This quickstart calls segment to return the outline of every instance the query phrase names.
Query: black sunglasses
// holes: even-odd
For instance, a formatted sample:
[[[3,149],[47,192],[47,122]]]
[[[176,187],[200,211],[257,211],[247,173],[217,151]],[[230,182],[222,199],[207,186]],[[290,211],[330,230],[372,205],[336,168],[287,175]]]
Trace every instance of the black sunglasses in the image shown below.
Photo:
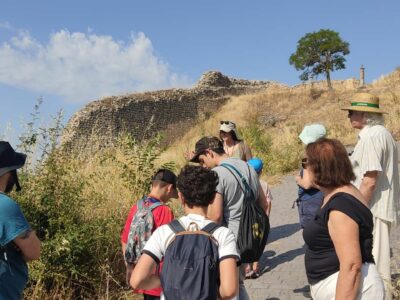
[[[307,158],[303,158],[301,161],[301,167],[304,169],[306,169],[308,164],[308,162]]]
[[[352,116],[354,112],[350,110],[348,112],[348,117],[351,117]]]

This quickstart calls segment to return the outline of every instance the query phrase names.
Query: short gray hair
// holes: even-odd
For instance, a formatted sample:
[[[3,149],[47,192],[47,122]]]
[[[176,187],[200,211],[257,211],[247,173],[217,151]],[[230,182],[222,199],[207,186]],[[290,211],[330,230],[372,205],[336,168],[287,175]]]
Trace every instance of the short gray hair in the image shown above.
[[[370,126],[379,125],[384,125],[384,119],[382,114],[380,113],[369,112],[365,112],[364,115],[365,120],[366,124]]]

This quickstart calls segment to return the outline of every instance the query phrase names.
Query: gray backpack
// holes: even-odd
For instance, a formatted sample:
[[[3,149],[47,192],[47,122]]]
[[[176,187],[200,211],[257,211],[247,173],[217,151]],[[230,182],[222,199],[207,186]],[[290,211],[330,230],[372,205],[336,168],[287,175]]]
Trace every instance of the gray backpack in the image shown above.
[[[153,203],[149,206],[145,205],[146,197],[145,197],[137,202],[137,210],[135,215],[131,223],[127,244],[125,252],[126,272],[126,281],[128,285],[133,269],[139,258],[146,243],[149,239],[153,231],[154,224],[154,220],[152,211],[156,208],[165,204],[159,202]]]

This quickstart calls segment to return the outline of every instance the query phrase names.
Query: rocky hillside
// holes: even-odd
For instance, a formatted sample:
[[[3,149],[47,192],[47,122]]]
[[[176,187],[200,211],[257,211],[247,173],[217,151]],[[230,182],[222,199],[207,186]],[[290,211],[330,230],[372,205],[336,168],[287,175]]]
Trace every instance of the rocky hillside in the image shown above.
[[[62,145],[66,150],[80,152],[84,152],[112,145],[121,132],[128,132],[138,139],[146,138],[157,132],[164,132],[171,141],[182,135],[187,127],[201,120],[206,119],[227,101],[230,97],[284,87],[280,84],[268,81],[257,81],[241,80],[228,77],[218,72],[212,71],[204,74],[195,87],[187,89],[173,89],[116,96],[111,97],[92,102],[78,112],[69,120],[62,138]]]

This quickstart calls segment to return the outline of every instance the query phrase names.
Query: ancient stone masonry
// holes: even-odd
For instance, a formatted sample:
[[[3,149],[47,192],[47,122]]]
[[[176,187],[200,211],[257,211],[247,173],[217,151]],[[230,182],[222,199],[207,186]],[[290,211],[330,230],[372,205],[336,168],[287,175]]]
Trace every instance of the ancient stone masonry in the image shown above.
[[[159,131],[166,131],[170,128],[174,127],[174,139],[184,132],[186,127],[197,120],[206,118],[228,100],[230,96],[258,92],[273,87],[281,86],[280,84],[268,81],[253,81],[233,79],[223,75],[219,72],[212,71],[203,74],[197,85],[189,89],[173,89],[133,94],[121,96],[115,96],[92,102],[78,112],[69,120],[62,138],[62,147],[68,151],[85,152],[112,145],[121,132],[128,132],[138,139],[146,138]]]

